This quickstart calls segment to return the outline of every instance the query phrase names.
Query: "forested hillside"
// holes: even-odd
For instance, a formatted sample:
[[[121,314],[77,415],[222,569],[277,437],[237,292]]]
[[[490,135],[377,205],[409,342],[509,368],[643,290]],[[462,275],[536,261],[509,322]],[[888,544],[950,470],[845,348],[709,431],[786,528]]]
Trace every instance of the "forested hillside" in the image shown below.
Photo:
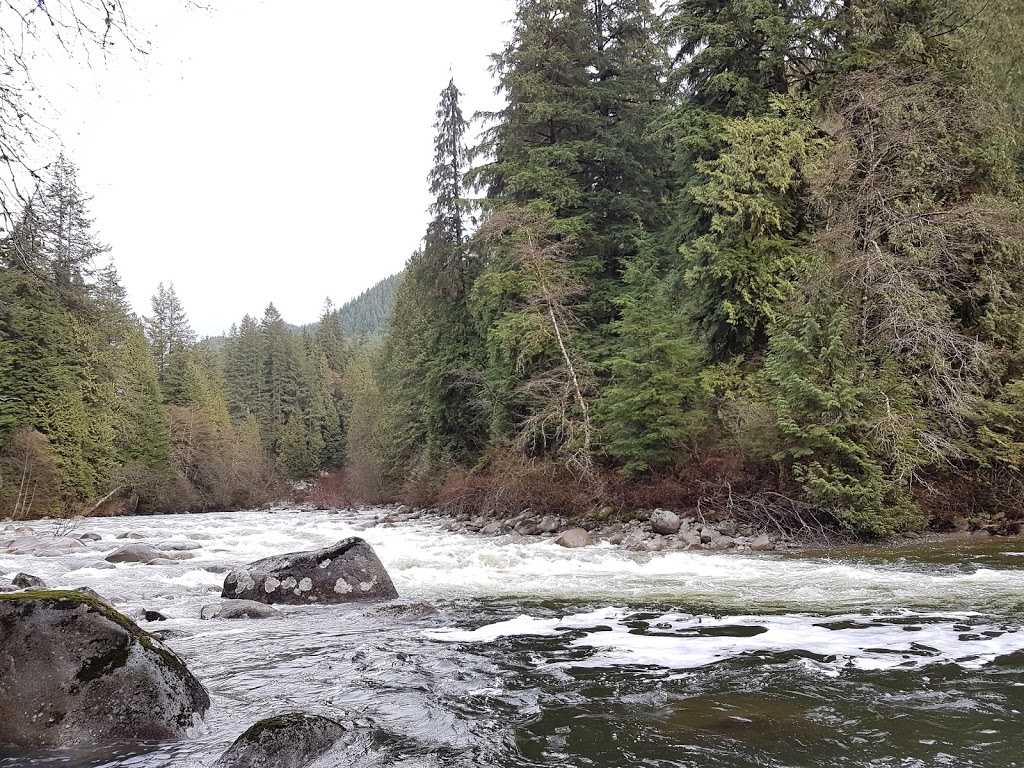
[[[524,507],[595,508],[604,502],[725,506],[785,522],[811,519],[879,535],[922,525],[928,514],[1017,514],[1022,496],[1024,234],[1021,218],[1021,35],[1024,9],[1015,2],[971,3],[961,0],[674,0],[659,15],[644,1],[519,0],[510,43],[492,59],[506,107],[491,116],[481,145],[466,149],[466,127],[454,83],[442,92],[431,190],[436,199],[423,247],[409,262],[365,407],[377,414],[351,466],[381,491],[485,510]],[[482,227],[470,233],[465,215],[474,190],[481,193]]]
[[[360,344],[346,339],[340,314],[328,305],[318,325],[302,333],[289,328],[271,303],[259,321],[247,316],[215,345],[198,342],[173,286],[161,284],[152,299],[151,314],[140,318],[131,311],[114,265],[97,266],[107,248],[97,240],[73,163],[61,156],[24,207],[17,224],[0,245],[0,514],[23,517],[94,512],[201,510],[251,506],[281,495],[281,478],[307,477],[343,463],[348,361]],[[384,313],[382,290],[370,311],[356,314],[369,329],[373,313]]]

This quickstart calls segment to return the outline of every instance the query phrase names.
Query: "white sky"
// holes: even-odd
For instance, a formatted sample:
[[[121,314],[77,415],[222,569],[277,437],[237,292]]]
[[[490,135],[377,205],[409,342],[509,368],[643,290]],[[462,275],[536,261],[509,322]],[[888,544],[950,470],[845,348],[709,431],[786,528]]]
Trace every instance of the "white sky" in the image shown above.
[[[315,321],[328,295],[338,306],[400,268],[424,235],[430,199],[425,178],[432,165],[435,113],[440,91],[454,74],[465,114],[501,106],[487,70],[489,53],[500,50],[510,33],[513,0],[401,0],[384,4],[313,0],[302,3],[253,0],[207,0],[212,12],[186,11],[174,0],[132,2],[132,17],[152,45],[148,57],[95,61],[90,69],[55,58],[56,71],[37,80],[52,105],[43,121],[56,131],[75,164],[101,239],[108,244],[136,311],[146,315],[158,282],[173,283],[199,335],[220,334],[247,312],[259,317],[270,300],[293,324]]]

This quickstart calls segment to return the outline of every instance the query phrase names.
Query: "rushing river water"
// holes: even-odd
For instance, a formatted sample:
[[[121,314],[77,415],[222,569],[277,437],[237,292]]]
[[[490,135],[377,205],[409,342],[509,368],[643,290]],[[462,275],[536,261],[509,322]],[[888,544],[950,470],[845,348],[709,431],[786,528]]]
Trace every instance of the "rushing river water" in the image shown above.
[[[347,738],[316,766],[432,768],[558,766],[730,766],[1024,767],[1024,541],[1000,540],[959,547],[851,551],[840,556],[722,555],[680,552],[640,554],[602,546],[567,551],[545,538],[528,544],[448,533],[429,521],[365,528],[375,514],[280,511],[86,520],[74,532],[94,531],[104,536],[86,552],[54,558],[0,554],[0,577],[32,572],[53,587],[90,586],[130,616],[142,609],[161,611],[169,620],[142,626],[160,633],[210,691],[212,706],[203,725],[188,741],[13,757],[0,750],[0,766],[94,766],[196,768],[209,765],[247,727],[263,717],[295,711],[328,715],[350,725]],[[224,570],[273,554],[320,547],[357,534],[373,545],[403,598],[393,604],[284,607],[283,619],[201,621],[200,607],[218,601]],[[162,566],[125,564],[111,570],[84,568],[125,542],[115,536],[132,530],[151,543],[187,539],[202,545],[193,559]],[[53,524],[32,523],[39,533]]]

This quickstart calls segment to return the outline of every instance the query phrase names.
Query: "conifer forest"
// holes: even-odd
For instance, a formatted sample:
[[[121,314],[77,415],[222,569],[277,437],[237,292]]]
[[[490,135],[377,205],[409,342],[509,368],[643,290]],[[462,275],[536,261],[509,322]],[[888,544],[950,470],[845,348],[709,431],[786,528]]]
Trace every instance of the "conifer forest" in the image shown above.
[[[464,115],[456,81],[439,91],[429,227],[404,269],[340,309],[328,302],[314,326],[292,327],[273,306],[237,320],[225,337],[198,340],[172,284],[160,284],[148,309],[136,315],[96,230],[72,157],[56,157],[29,194],[5,198],[10,223],[0,242],[0,516],[26,517],[247,508],[293,492],[286,481],[311,480],[310,503],[351,504],[400,501],[459,512],[597,514],[603,509],[718,508],[789,528],[812,525],[864,536],[886,536],[966,514],[1012,520],[1024,506],[1024,6],[1012,0],[518,0],[507,46],[492,56],[492,76],[506,106],[490,114]]]

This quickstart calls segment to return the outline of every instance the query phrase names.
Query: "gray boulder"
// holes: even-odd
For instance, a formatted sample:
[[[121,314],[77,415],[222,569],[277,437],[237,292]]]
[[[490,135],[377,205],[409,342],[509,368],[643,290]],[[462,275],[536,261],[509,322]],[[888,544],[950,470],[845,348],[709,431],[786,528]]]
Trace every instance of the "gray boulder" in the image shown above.
[[[113,563],[147,563],[159,558],[165,558],[166,554],[149,545],[136,543],[123,546],[116,550],[105,558],[106,561]]]
[[[713,551],[723,551],[731,549],[735,547],[735,541],[732,537],[719,535],[719,536],[712,539],[708,546]]]
[[[681,525],[681,520],[679,516],[668,510],[657,509],[651,514],[650,521],[653,532],[663,535],[668,535],[675,534],[679,529]]]
[[[254,619],[278,617],[283,616],[281,612],[269,605],[249,600],[228,600],[223,603],[206,605],[201,609],[200,618],[204,620],[215,619]]]
[[[331,604],[367,600],[381,600],[397,598],[398,594],[389,575],[371,547],[362,538],[350,537],[322,550],[292,553],[263,559],[227,574],[221,596],[226,598],[243,599],[272,604]]]
[[[321,716],[313,716],[300,713],[291,713],[259,721],[243,733],[216,762],[213,768],[305,768],[331,749],[344,736],[345,730],[340,723]]]
[[[71,591],[35,591],[0,596],[0,742],[26,748],[86,746],[122,741],[163,740],[183,737],[210,705],[208,693],[172,651],[121,614],[87,594]]]
[[[593,539],[586,531],[581,528],[573,528],[565,532],[555,539],[555,543],[563,547],[570,548],[577,548],[593,545]]]
[[[752,551],[769,551],[774,550],[775,546],[767,534],[761,534],[751,541],[749,546]]]
[[[46,590],[47,586],[43,579],[33,575],[24,573],[18,573],[11,581],[12,586],[22,589],[34,588]]]
[[[544,517],[538,525],[538,530],[542,533],[552,533],[558,531],[561,526],[560,521],[556,518],[550,515]]]

